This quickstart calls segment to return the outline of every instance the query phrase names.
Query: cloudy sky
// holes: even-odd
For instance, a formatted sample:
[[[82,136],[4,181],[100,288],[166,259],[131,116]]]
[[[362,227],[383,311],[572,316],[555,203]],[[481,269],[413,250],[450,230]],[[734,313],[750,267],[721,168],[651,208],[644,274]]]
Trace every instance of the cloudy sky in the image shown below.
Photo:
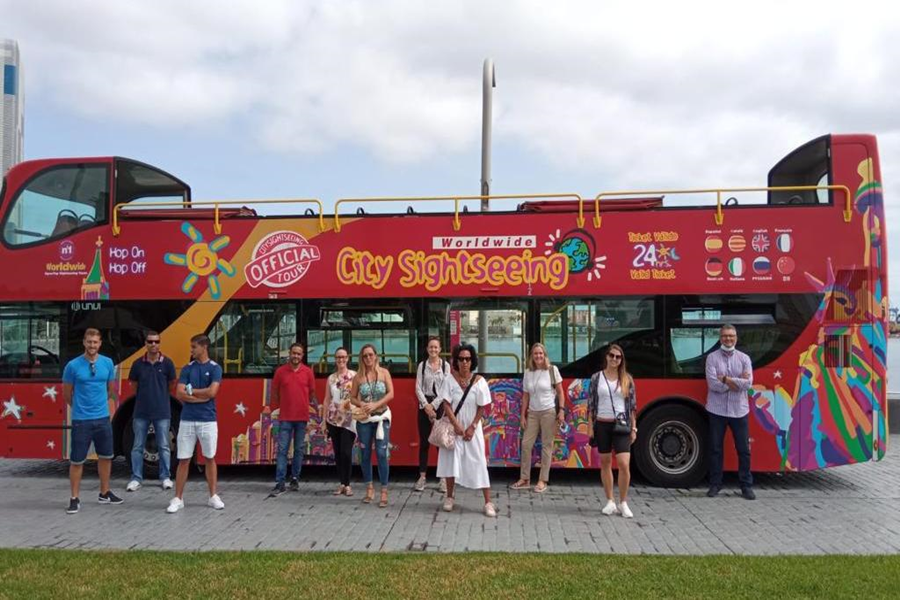
[[[769,167],[793,148],[824,133],[866,132],[878,135],[890,223],[900,223],[900,203],[890,193],[900,171],[900,10],[889,3],[759,2],[736,5],[719,2],[672,3],[526,2],[293,2],[181,1],[128,2],[0,0],[0,36],[18,40],[26,79],[26,157],[124,154],[159,166],[190,182],[196,199],[318,197],[326,201],[348,196],[474,194],[479,192],[482,61],[492,56],[496,70],[492,192],[499,194],[576,192],[590,197],[603,189],[670,188],[764,185]],[[891,231],[893,297],[900,298],[900,227]]]

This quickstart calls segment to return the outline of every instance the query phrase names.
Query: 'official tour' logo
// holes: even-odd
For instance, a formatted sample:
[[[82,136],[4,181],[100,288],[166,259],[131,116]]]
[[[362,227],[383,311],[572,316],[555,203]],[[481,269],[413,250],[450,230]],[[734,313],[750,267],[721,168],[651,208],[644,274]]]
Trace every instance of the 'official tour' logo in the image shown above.
[[[243,268],[248,283],[253,288],[263,285],[277,288],[286,287],[300,280],[307,273],[311,262],[321,259],[319,249],[311,244],[302,236],[295,232],[283,230],[271,233],[257,244],[253,251],[251,261]]]

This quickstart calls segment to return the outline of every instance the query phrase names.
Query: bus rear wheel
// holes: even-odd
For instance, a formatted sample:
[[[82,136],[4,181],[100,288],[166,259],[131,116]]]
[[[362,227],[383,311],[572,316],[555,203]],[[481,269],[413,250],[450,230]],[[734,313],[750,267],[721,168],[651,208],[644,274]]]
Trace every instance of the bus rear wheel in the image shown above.
[[[705,419],[695,410],[687,406],[676,404],[668,404],[655,409],[642,418],[639,424],[639,433],[634,454],[636,465],[641,472],[654,486],[676,488],[689,488],[701,482],[707,472],[707,425]]]
[[[150,423],[143,454],[144,472],[144,478],[147,479],[147,469],[158,471],[160,460],[159,450],[156,437],[158,433]],[[171,478],[174,478],[174,472],[177,465],[176,443],[178,422],[177,412],[170,421],[169,431],[165,434],[169,436]],[[133,420],[129,419],[122,430],[121,436],[122,442],[122,451],[127,461],[131,465],[131,452],[134,442]]]

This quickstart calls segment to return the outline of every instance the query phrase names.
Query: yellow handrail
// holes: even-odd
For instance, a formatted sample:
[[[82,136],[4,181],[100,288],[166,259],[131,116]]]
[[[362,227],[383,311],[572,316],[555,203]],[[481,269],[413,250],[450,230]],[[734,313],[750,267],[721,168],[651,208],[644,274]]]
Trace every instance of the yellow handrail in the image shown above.
[[[341,198],[335,202],[334,227],[335,232],[340,232],[341,228],[340,219],[340,205],[348,203],[387,202],[423,202],[454,201],[454,208],[453,229],[458,232],[461,227],[459,208],[459,201],[480,200],[495,200],[516,199],[520,200],[539,199],[571,199],[578,200],[580,206],[583,201],[580,195],[572,193],[565,193],[561,194],[539,194],[517,195],[497,195],[483,196],[479,195],[465,196],[434,196],[412,197],[386,197],[364,198]]]
[[[852,196],[848,187],[844,185],[829,185],[827,186],[782,186],[762,187],[690,189],[623,191],[611,191],[598,193],[594,200],[594,213],[593,224],[595,228],[600,228],[601,224],[600,207],[600,201],[601,197],[638,196],[652,196],[686,194],[702,194],[713,193],[717,195],[716,209],[714,217],[717,225],[721,225],[724,220],[721,197],[723,193],[786,191],[810,191],[823,189],[840,191],[844,192],[845,198],[844,221],[848,223],[852,220]],[[580,227],[584,227],[583,206],[583,200],[579,205],[579,214],[578,221]]]
[[[166,208],[179,207],[185,209],[200,208],[213,206],[214,210],[214,229],[216,236],[222,233],[222,227],[220,221],[220,206],[245,206],[257,204],[288,204],[292,203],[303,204],[315,204],[318,208],[318,231],[325,231],[324,210],[321,200],[309,198],[311,199],[286,199],[252,200],[207,201],[193,202],[135,202],[119,204],[113,208],[112,233],[116,237],[120,234],[119,215],[119,210],[142,208]]]
[[[410,355],[398,353],[380,353],[378,357],[397,357],[405,359],[407,363],[408,372],[414,372],[414,362]],[[318,361],[319,371],[320,373],[324,372],[324,367],[327,366],[327,358],[334,355],[330,353],[324,353]]]

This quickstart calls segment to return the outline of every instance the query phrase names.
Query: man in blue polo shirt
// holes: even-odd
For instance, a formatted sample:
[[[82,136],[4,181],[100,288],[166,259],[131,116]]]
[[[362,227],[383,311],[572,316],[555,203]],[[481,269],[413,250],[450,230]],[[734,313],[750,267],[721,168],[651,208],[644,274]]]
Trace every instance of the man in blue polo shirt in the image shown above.
[[[173,361],[160,352],[161,337],[157,331],[148,331],[145,335],[146,354],[132,364],[129,379],[136,385],[136,392],[132,422],[134,435],[134,441],[131,453],[132,477],[126,488],[128,492],[136,491],[142,486],[143,476],[144,451],[150,424],[153,425],[159,458],[158,476],[164,490],[172,489],[173,483],[170,478],[170,453],[169,428],[171,417],[170,396],[174,395],[175,389],[176,373]]]
[[[215,460],[218,432],[215,400],[222,378],[222,368],[210,359],[208,351],[210,340],[206,335],[199,334],[191,337],[191,355],[193,360],[182,369],[176,390],[177,398],[183,403],[177,439],[177,457],[179,461],[176,476],[175,496],[167,508],[168,513],[175,513],[184,507],[183,494],[189,472],[190,462],[198,441],[205,461],[205,472],[209,490],[208,506],[221,511],[225,506],[217,492],[217,466]]]
[[[111,416],[116,406],[115,369],[112,360],[99,354],[101,335],[99,329],[87,328],[82,339],[85,353],[66,364],[63,374],[63,397],[71,409],[70,485],[71,494],[67,513],[74,514],[80,510],[79,494],[84,464],[92,442],[98,457],[98,470],[100,482],[99,504],[120,504],[124,501],[112,492],[109,485],[113,453],[113,434],[111,424]]]

